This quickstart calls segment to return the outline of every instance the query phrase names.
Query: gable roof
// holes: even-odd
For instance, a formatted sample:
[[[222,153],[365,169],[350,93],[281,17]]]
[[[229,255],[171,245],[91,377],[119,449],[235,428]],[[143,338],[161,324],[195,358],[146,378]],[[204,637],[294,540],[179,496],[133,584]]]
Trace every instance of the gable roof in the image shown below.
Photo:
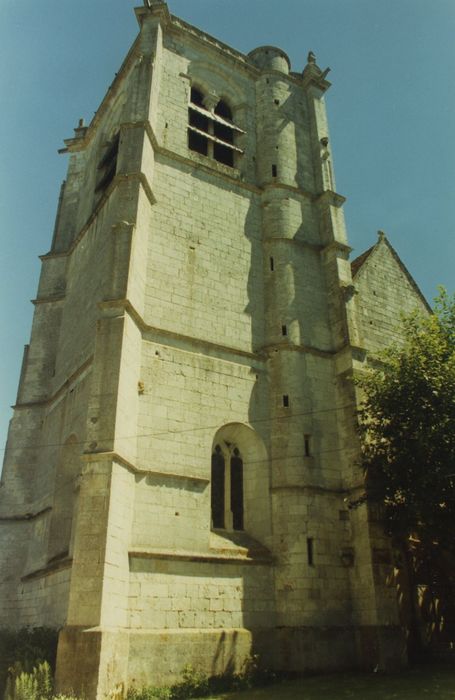
[[[432,310],[420,289],[412,276],[387,238],[384,232],[378,230],[378,240],[376,244],[368,249],[362,254],[353,260],[351,264],[352,277],[354,279],[365,264],[374,254],[378,250],[381,245],[386,245],[390,252],[413,289],[420,298],[429,312],[432,313]]]
[[[351,268],[352,276],[354,277],[360,268],[372,252],[376,246],[373,246],[368,249],[362,254],[356,258],[351,262]]]

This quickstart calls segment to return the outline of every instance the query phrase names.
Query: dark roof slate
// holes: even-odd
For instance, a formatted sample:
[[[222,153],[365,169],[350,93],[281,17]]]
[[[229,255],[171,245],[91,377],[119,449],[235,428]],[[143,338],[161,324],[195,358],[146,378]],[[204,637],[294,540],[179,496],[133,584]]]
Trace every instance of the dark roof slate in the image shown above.
[[[352,276],[355,276],[358,271],[363,264],[372,252],[376,246],[372,246],[359,256],[351,262],[351,266]]]

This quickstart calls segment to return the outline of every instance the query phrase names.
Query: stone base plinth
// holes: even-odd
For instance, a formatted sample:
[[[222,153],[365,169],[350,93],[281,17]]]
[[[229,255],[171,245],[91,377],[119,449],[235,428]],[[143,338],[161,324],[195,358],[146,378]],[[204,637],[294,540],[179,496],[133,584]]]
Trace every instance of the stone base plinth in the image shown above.
[[[114,691],[120,693],[130,686],[138,687],[171,684],[180,681],[187,665],[210,676],[240,672],[249,658],[257,654],[261,666],[275,671],[293,673],[323,672],[359,668],[370,670],[390,670],[406,663],[405,642],[401,628],[392,626],[303,627],[249,630],[245,629],[109,630],[68,627],[61,631],[59,642],[56,683],[58,692],[75,693],[89,700],[94,700]]]

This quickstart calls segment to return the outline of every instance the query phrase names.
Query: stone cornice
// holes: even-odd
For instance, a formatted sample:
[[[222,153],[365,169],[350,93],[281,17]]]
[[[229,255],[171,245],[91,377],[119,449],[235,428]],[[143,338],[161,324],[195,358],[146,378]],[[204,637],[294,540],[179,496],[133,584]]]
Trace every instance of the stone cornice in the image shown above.
[[[322,204],[328,204],[335,207],[340,208],[346,201],[346,197],[343,196],[337,193],[332,190],[326,190],[321,193],[315,196],[315,201]]]
[[[271,487],[271,493],[284,490],[288,490],[304,492],[311,494],[340,496],[345,497],[365,491],[365,486],[363,483],[350,487],[346,487],[332,488],[323,486],[306,484],[307,485],[287,483],[283,484],[279,484]]]
[[[51,295],[47,297],[38,298],[31,300],[32,304],[37,305],[51,303],[55,303],[59,302],[64,301],[66,295],[65,294],[61,294],[59,295]]]
[[[46,507],[42,508],[36,512],[28,512],[23,514],[0,516],[0,522],[6,522],[4,521],[13,522],[20,522],[33,520],[43,515],[52,510],[51,505]]]
[[[325,250],[323,245],[303,240],[296,238],[290,238],[282,236],[269,236],[262,239],[266,243],[271,243],[275,242],[284,243],[288,243],[300,247],[309,249],[317,253]]]
[[[271,354],[277,351],[296,352],[303,354],[309,354],[323,358],[333,359],[337,352],[336,350],[326,350],[303,344],[299,345],[287,341],[276,343],[272,343],[265,345],[260,348],[260,352],[266,353],[270,357]]]
[[[170,15],[170,22],[164,24],[167,30],[175,35],[184,34],[194,40],[195,43],[203,44],[205,48],[209,47],[222,56],[224,60],[229,59],[236,64],[236,69],[242,68],[251,77],[256,80],[263,75],[275,75],[281,79],[286,80],[301,87],[306,87],[306,82],[301,74],[294,72],[287,73],[269,68],[263,69],[259,69],[252,63],[247,55],[233,48],[209,34],[204,32],[174,15]],[[330,86],[329,82],[324,80],[319,84],[324,85],[325,90]]]
[[[362,356],[366,354],[365,348],[360,347],[346,343],[332,350],[323,349],[303,344],[298,345],[288,341],[281,341],[283,342],[272,343],[262,346],[258,352],[265,353],[269,358],[272,353],[276,351],[299,352],[303,354],[309,354],[323,358],[330,359],[336,359],[344,353],[349,353]],[[349,371],[352,372],[352,364],[350,364]],[[344,369],[343,373],[347,372]]]
[[[236,68],[241,67],[251,75],[254,76],[260,72],[248,61],[247,56],[209,34],[204,32],[174,15],[171,15],[171,22],[167,28],[175,35],[184,33],[187,37],[191,37],[196,43],[203,44],[205,48],[209,47],[216,52],[236,63]]]
[[[11,407],[14,409],[28,409],[52,404],[62,396],[80,377],[86,369],[90,367],[93,361],[93,355],[90,355],[65,381],[51,396],[31,402],[18,402]]]
[[[333,250],[349,254],[352,252],[352,248],[348,244],[335,240],[322,247],[322,252],[326,253]]]
[[[273,564],[273,558],[269,555],[259,555],[252,557],[240,554],[228,554],[212,552],[194,552],[174,550],[158,550],[137,548],[129,552],[129,559],[147,559],[174,560],[203,563],[244,564],[254,565],[263,564]]]
[[[50,575],[57,572],[71,567],[73,562],[72,557],[66,556],[56,560],[51,560],[46,566],[24,575],[21,579],[23,582],[34,579],[39,578]]]
[[[200,352],[205,351],[205,354],[222,361],[232,362],[239,364],[235,359],[220,358],[220,354],[229,355],[233,358],[244,358],[258,362],[264,361],[265,358],[261,356],[260,352],[251,352],[189,336],[172,331],[160,328],[147,324],[143,317],[127,298],[107,300],[99,302],[98,306],[101,310],[106,309],[121,309],[127,312],[141,332],[144,340],[170,346],[183,351],[192,352]],[[147,334],[153,335],[153,338],[145,338]],[[187,347],[178,347],[178,342]]]
[[[299,82],[301,82],[303,87],[308,90],[311,90],[311,88],[316,88],[319,92],[324,93],[330,88],[332,83],[326,79],[321,72],[321,75],[311,74],[303,75]]]
[[[265,194],[271,191],[276,190],[283,190],[294,193],[307,199],[311,201],[317,200],[320,196],[320,194],[317,194],[304,190],[297,186],[284,183],[274,182],[270,182],[257,189],[261,192]],[[264,202],[265,207],[269,202]]]
[[[115,451],[86,451],[81,456],[82,460],[89,463],[100,461],[112,461],[118,464],[134,474],[158,479],[183,481],[185,480],[200,483],[205,485],[211,482],[209,478],[198,475],[183,473],[179,473],[156,470],[139,467]],[[116,438],[114,434],[112,438],[115,442]]]

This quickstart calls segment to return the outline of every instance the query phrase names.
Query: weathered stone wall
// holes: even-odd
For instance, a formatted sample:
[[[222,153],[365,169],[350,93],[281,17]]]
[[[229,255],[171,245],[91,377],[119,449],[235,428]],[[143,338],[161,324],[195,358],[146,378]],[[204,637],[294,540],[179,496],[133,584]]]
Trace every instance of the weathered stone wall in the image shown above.
[[[197,629],[273,627],[275,623],[272,572],[270,567],[232,561],[206,561],[186,561],[177,557],[179,553],[176,549],[175,559],[160,559],[131,557],[130,600],[130,625],[132,629]],[[180,550],[182,558],[185,549]]]
[[[0,596],[8,613],[8,624],[15,627],[30,625],[37,626],[47,624],[63,625],[66,619],[66,607],[69,591],[69,561],[59,561],[47,566],[54,555],[69,557],[72,552],[72,539],[75,529],[75,513],[68,518],[68,514],[74,512],[77,501],[81,466],[78,457],[83,452],[89,377],[87,369],[72,381],[67,390],[36,407],[17,408],[11,425],[9,443],[12,449],[6,454],[0,527],[2,531]],[[68,462],[64,444],[71,437],[74,443],[72,460]],[[27,435],[23,429],[24,419],[36,428],[27,441]],[[67,502],[66,511],[58,513],[58,506],[65,496]],[[22,478],[26,480],[27,488],[22,490],[19,485]]]
[[[0,582],[0,598],[8,601],[8,623],[16,627],[51,623],[60,626],[66,622],[71,562],[77,510],[79,478],[84,466],[80,455],[87,449],[87,424],[92,377],[91,367],[97,342],[97,325],[100,315],[99,302],[112,297],[112,290],[125,267],[116,257],[123,238],[116,235],[115,225],[124,220],[135,220],[139,184],[123,179],[108,198],[95,193],[95,183],[99,174],[97,168],[107,141],[123,121],[133,120],[140,105],[136,99],[138,74],[134,66],[130,65],[108,109],[102,108],[96,118],[98,128],[92,131],[95,135],[84,148],[73,152],[58,215],[52,250],[43,259],[30,343],[25,355],[15,411],[9,431],[9,448],[5,454],[0,505],[5,544],[0,549],[0,570],[9,572]],[[103,417],[109,436],[116,405],[115,400]],[[69,440],[74,444],[71,459],[65,449]]]
[[[57,679],[59,688],[99,697],[119,683],[159,683],[176,680],[187,662],[211,673],[239,669],[249,653],[260,652],[271,666],[295,671],[379,663],[385,652],[378,639],[392,639],[397,610],[392,593],[385,585],[384,542],[363,511],[348,513],[347,500],[363,486],[357,464],[353,354],[395,337],[393,321],[416,302],[416,289],[384,240],[357,271],[354,297],[340,194],[336,194],[323,95],[329,85],[318,67],[309,63],[301,76],[290,72],[286,54],[272,47],[261,47],[246,57],[173,17],[162,3],[137,10],[141,33],[89,127],[80,126],[67,144],[71,157],[51,252],[44,259],[30,347],[26,356],[5,466],[0,526],[6,545],[0,550],[1,596],[10,608],[7,624],[66,624],[60,639]],[[222,97],[232,108],[239,148],[233,168],[188,149],[188,108],[192,84],[215,101]],[[211,509],[211,456],[217,445],[228,463],[237,448],[243,462],[243,528],[235,529],[229,496],[225,496],[225,527],[214,530]],[[112,181],[99,188],[103,160],[118,133],[119,139]]]
[[[153,211],[148,260],[145,321],[150,325],[171,332],[249,352],[262,344],[263,295],[262,290],[262,260],[259,206],[257,198],[250,192],[223,180],[215,181],[206,174],[195,171],[189,165],[166,161],[155,165],[155,194],[158,202]]]

